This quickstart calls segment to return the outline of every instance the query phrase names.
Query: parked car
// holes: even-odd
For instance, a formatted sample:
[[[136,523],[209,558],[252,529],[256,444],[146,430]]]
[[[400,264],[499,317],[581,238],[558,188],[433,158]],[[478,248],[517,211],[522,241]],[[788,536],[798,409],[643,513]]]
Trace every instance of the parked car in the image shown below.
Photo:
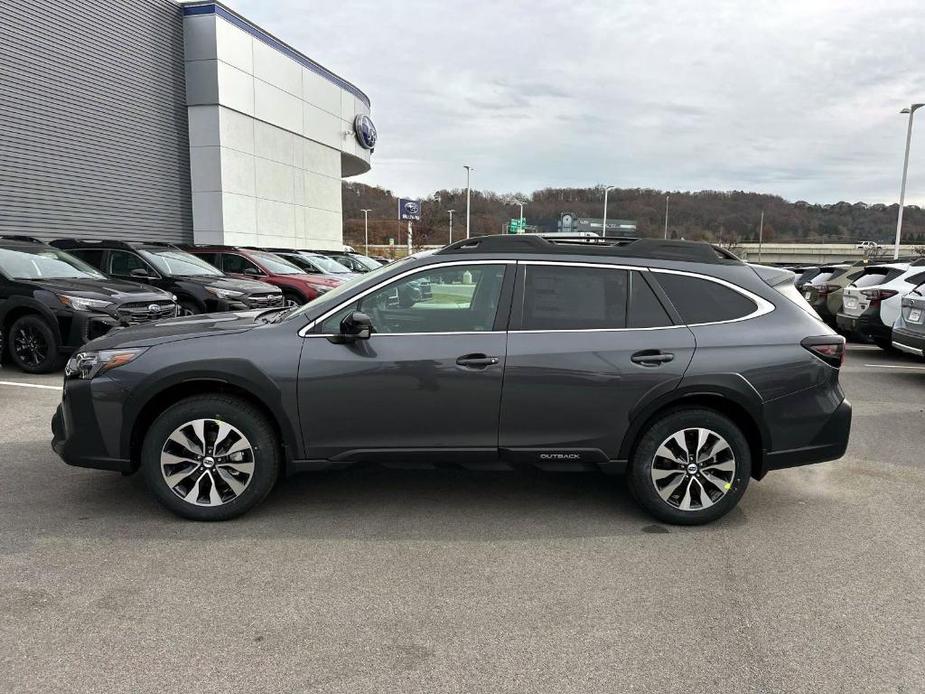
[[[863,271],[863,267],[856,267],[850,264],[837,264],[819,267],[820,271],[810,282],[803,284],[802,291],[805,298],[822,320],[831,326],[835,327],[837,314],[841,307],[841,293],[848,282],[858,277]],[[839,282],[840,278],[844,278],[844,282]],[[837,300],[832,296],[837,293]]]
[[[352,272],[364,274],[381,267],[381,263],[367,256],[354,252],[326,250],[315,250],[310,252],[312,252],[332,258],[352,271]]]
[[[238,279],[228,277],[211,265],[171,244],[151,242],[132,243],[112,240],[92,240],[62,239],[51,243],[56,247],[64,249],[111,277],[145,283],[170,292],[177,297],[181,315],[269,308],[283,305],[283,296],[279,289],[263,282]]]
[[[892,328],[900,314],[902,297],[914,287],[925,281],[925,267],[915,263],[889,263],[867,267],[861,275],[845,288],[843,295],[843,306],[837,317],[837,329],[869,339],[882,348],[889,350],[892,346]]]
[[[283,293],[284,303],[288,306],[298,306],[310,301],[338,286],[343,280],[331,277],[308,274],[292,263],[275,254],[262,250],[241,247],[206,245],[183,246],[189,252],[201,258],[232,277],[257,279],[278,287]]]
[[[845,340],[818,321],[790,281],[790,272],[744,264],[729,253],[704,243],[645,239],[589,244],[512,235],[479,237],[394,262],[296,309],[201,317],[127,329],[88,344],[67,365],[63,399],[53,419],[54,448],[68,464],[129,472],[140,470],[157,500],[179,515],[204,521],[237,517],[264,499],[280,475],[296,471],[340,467],[359,462],[424,466],[446,463],[482,469],[534,465],[545,469],[626,472],[635,498],[654,516],[666,522],[693,524],[719,519],[739,502],[751,478],[760,479],[770,470],[836,459],[846,450],[852,410],[838,384]],[[471,278],[465,299],[448,304],[437,294],[420,301],[413,287],[450,268],[462,269]]]
[[[902,351],[925,359],[925,282],[917,286],[901,299],[901,312],[893,326],[892,339],[892,347]]]
[[[310,251],[287,249],[272,248],[266,249],[295,265],[307,274],[327,276],[340,281],[348,281],[360,275],[330,257]]]
[[[802,292],[804,285],[813,280],[821,271],[821,266],[790,266],[785,268],[795,273],[793,280],[793,284]]]
[[[79,259],[39,241],[0,236],[0,362],[7,357],[21,370],[31,373],[47,373],[60,368],[68,356],[83,344],[116,328],[177,316],[176,298],[169,293],[133,282],[113,281]]]

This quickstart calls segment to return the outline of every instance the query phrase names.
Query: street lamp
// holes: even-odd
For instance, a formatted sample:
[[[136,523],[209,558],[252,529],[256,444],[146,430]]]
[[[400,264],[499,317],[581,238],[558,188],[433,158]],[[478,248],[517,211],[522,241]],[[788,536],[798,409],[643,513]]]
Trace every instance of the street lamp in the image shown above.
[[[911,140],[914,112],[925,105],[922,103],[917,103],[901,110],[900,114],[908,114],[908,122],[903,169],[902,174],[900,198],[895,241],[894,250],[894,259],[898,259],[901,236],[905,192],[909,159]]]
[[[607,210],[608,208],[608,197],[609,191],[616,188],[616,186],[609,186],[605,188],[603,214],[602,237],[606,237]]]
[[[466,239],[470,238],[470,174],[474,169],[469,165],[463,165],[467,173],[466,200]]]
[[[365,246],[365,255],[369,256],[368,229],[368,213],[372,209],[362,209],[360,210],[364,215],[364,224]]]
[[[665,219],[664,224],[664,239],[667,240],[668,238],[668,226],[669,204],[669,194],[666,193]]]
[[[523,226],[524,219],[523,208],[526,203],[518,200],[514,198],[510,198],[507,203],[514,205],[518,205],[520,209],[519,217],[522,228]]]
[[[451,209],[448,210],[449,216],[449,243],[452,243],[453,237],[453,215],[455,210]]]

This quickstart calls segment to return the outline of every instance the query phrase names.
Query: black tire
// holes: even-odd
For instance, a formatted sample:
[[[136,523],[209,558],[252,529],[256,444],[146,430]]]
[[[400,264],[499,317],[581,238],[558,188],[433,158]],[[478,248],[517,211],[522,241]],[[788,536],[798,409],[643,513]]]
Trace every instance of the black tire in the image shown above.
[[[751,455],[749,445],[742,431],[727,417],[711,409],[694,408],[669,411],[649,425],[639,441],[633,454],[628,471],[628,483],[633,496],[651,515],[666,523],[681,525],[697,525],[711,522],[723,516],[735,507],[747,488],[751,473]],[[668,502],[660,496],[651,472],[660,446],[676,433],[697,428],[710,430],[726,441],[733,457],[734,469],[727,473],[714,470],[694,473],[692,481],[681,465],[660,457],[658,470],[668,470],[673,463],[679,466],[678,474],[683,478]],[[698,506],[684,511],[675,504],[682,495],[686,484],[691,490],[687,506],[693,505],[695,496]],[[678,480],[678,476],[672,475],[664,478],[663,492]],[[730,485],[723,491],[719,485],[707,483],[707,479],[720,479]],[[709,505],[705,506],[700,497],[704,490],[708,490]]]
[[[883,350],[888,352],[892,352],[896,351],[892,344],[892,340],[888,338],[875,338],[872,340],[876,346]]]
[[[194,301],[187,299],[181,299],[178,301],[179,309],[179,316],[185,316],[198,315],[203,313],[203,309]]]
[[[11,327],[8,339],[8,348],[11,359],[18,368],[28,373],[37,374],[49,373],[61,368],[65,359],[59,352],[59,343],[54,331],[41,316],[30,314],[17,319]]]
[[[308,301],[305,297],[298,293],[293,291],[284,291],[283,294],[284,305],[288,307],[292,307],[304,305]]]
[[[216,394],[191,397],[181,401],[165,410],[153,423],[146,434],[142,448],[141,467],[145,481],[159,502],[176,514],[188,519],[200,521],[220,521],[240,516],[261,502],[271,490],[279,476],[280,466],[279,442],[274,428],[263,413],[247,401],[236,397]],[[252,474],[242,492],[237,496],[219,505],[207,506],[186,501],[168,485],[161,467],[161,454],[171,435],[185,424],[200,419],[215,420],[235,428],[247,439],[252,450]],[[206,499],[216,479],[210,475],[200,488],[200,499]],[[205,472],[201,462],[198,469],[194,460],[191,475],[200,479]],[[223,481],[223,492],[234,491]],[[218,477],[217,464],[214,475]]]

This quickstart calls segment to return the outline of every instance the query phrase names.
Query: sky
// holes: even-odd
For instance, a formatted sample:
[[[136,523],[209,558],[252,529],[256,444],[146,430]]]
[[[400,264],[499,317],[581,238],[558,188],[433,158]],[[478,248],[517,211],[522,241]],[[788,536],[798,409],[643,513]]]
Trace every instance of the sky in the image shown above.
[[[898,201],[907,119],[898,112],[911,102],[925,102],[925,2],[921,0],[735,0],[562,0],[433,2],[337,0],[227,0],[229,6],[368,93],[379,138],[370,172],[352,180],[385,187],[406,197],[465,187],[464,163],[473,166],[472,188],[507,193],[528,193],[539,188],[608,185],[676,190],[744,190],[776,194],[793,201],[890,203]],[[925,203],[925,107],[916,115],[906,203]]]

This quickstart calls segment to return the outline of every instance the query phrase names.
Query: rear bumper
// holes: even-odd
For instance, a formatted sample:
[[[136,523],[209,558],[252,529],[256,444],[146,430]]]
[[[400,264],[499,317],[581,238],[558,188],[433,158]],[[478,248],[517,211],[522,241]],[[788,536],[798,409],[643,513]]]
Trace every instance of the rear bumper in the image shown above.
[[[921,357],[925,356],[925,334],[906,330],[899,328],[894,328],[892,335],[892,345],[897,349],[901,351]]]
[[[891,339],[892,327],[884,324],[880,318],[879,307],[868,310],[858,316],[852,316],[842,313],[837,314],[836,324],[839,330],[851,333],[856,333],[872,339]]]
[[[761,474],[771,470],[801,466],[835,460],[843,456],[848,446],[852,414],[852,408],[848,400],[843,400],[828,417],[808,445],[787,450],[765,452]]]

